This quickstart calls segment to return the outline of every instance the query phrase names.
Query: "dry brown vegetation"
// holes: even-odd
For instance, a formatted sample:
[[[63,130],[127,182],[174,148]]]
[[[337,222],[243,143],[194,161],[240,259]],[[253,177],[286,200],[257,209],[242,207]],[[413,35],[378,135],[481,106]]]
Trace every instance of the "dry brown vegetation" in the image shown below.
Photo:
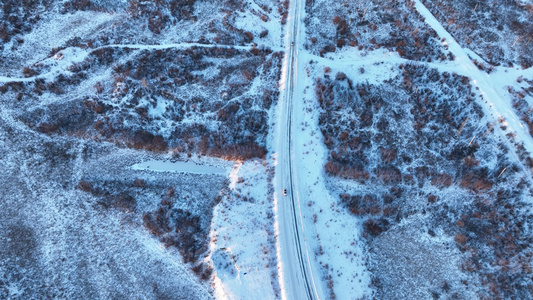
[[[533,18],[533,5],[524,3],[520,1],[469,1],[459,0],[445,1],[423,0],[424,4],[462,46],[472,49],[486,61],[489,66],[485,66],[483,62],[477,62],[478,68],[489,71],[495,66],[503,65],[508,66],[519,65],[523,68],[528,68],[533,65],[532,44],[530,43],[533,36],[533,23],[529,21]]]
[[[533,137],[533,80],[531,81],[525,80],[530,86],[517,91],[513,88],[509,86],[508,90],[512,98],[512,104],[517,114],[520,118],[526,125],[532,137]],[[519,80],[523,81],[520,76]]]
[[[497,141],[490,130],[491,124],[486,121],[468,79],[459,75],[439,72],[422,66],[402,65],[399,69],[399,76],[380,85],[354,84],[342,75],[333,80],[326,75],[316,80],[315,93],[322,110],[318,121],[329,153],[325,170],[328,175],[357,181],[371,187],[357,192],[348,190],[340,191],[340,198],[351,213],[363,218],[364,235],[371,241],[395,226],[399,221],[412,215],[429,216],[425,224],[431,237],[441,229],[454,240],[461,251],[468,252],[463,270],[483,284],[483,297],[496,299],[513,297],[528,298],[533,294],[533,283],[530,279],[531,237],[523,228],[524,220],[532,216],[522,209],[527,205],[522,199],[533,193],[527,186],[528,178],[517,165],[510,162],[507,147]],[[453,287],[434,293],[441,295],[457,289]],[[504,176],[499,176],[505,167]],[[457,220],[449,216],[460,216]],[[472,141],[473,136],[479,137]]]
[[[28,93],[32,90],[47,91],[61,95],[69,92],[86,79],[87,73],[94,69],[113,66],[113,81],[99,82],[94,86],[95,94],[83,98],[83,102],[75,101],[61,105],[62,109],[55,105],[40,109],[22,118],[31,126],[44,133],[66,134],[101,140],[108,140],[125,147],[161,152],[169,151],[220,157],[235,160],[262,157],[266,154],[265,142],[267,131],[267,113],[279,95],[276,84],[279,77],[281,54],[269,50],[253,48],[249,51],[242,51],[229,48],[212,48],[192,47],[185,50],[169,50],[142,51],[124,63],[112,65],[115,60],[133,53],[131,49],[105,48],[93,51],[88,59],[70,68],[72,75],[68,76],[61,75],[51,82],[38,81],[22,84],[5,84],[3,92]],[[258,95],[250,94],[249,89],[255,79],[263,82]],[[166,103],[166,109],[162,115],[155,116],[149,112],[158,106],[159,101]],[[163,118],[172,122],[172,126],[166,129],[171,133],[165,136],[160,133]],[[184,121],[194,115],[209,123]],[[202,92],[184,92],[190,86],[194,86]],[[196,75],[210,68],[213,75]],[[121,106],[115,106],[117,99],[127,99]],[[209,124],[217,124],[214,130]],[[45,118],[34,118],[36,114]]]
[[[414,7],[412,1],[395,1],[381,0],[379,1],[359,1],[345,2],[341,5],[324,9],[322,3],[316,4],[312,1],[307,1],[307,9],[309,17],[306,22],[307,29],[311,40],[305,45],[320,55],[324,55],[328,52],[334,52],[337,48],[354,47],[360,50],[366,50],[370,51],[381,48],[386,48],[392,51],[396,51],[399,55],[407,59],[425,61],[451,60],[455,58],[441,44],[434,30],[428,28]],[[321,22],[312,23],[313,18],[318,18]]]

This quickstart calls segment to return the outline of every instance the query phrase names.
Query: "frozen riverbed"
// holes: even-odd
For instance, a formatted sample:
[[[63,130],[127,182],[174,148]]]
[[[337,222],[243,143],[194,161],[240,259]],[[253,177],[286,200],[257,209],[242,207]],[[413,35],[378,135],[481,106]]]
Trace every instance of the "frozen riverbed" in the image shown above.
[[[149,170],[157,172],[167,172],[204,174],[227,174],[228,170],[225,168],[219,167],[203,164],[198,164],[194,162],[174,161],[153,160],[149,160],[141,163],[135,164],[131,167],[134,170]]]

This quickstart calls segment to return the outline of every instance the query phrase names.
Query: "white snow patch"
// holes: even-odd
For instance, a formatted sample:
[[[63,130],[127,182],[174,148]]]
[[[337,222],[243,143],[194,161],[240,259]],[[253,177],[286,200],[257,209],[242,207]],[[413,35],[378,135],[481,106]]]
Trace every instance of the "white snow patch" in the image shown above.
[[[275,261],[275,243],[272,230],[273,226],[272,195],[269,191],[268,182],[269,170],[264,161],[255,160],[236,164],[229,176],[232,190],[214,209],[211,233],[210,256],[215,272],[214,286],[216,299],[279,299],[279,289],[277,281],[277,265]]]
[[[148,170],[156,172],[163,172],[184,173],[207,174],[227,174],[228,170],[223,168],[204,164],[199,164],[195,162],[176,161],[162,160],[149,160],[144,162],[138,163],[131,166],[132,170]]]
[[[38,62],[47,56],[52,48],[63,46],[69,40],[75,37],[86,37],[102,29],[107,26],[111,26],[111,21],[122,16],[118,14],[105,13],[90,11],[78,11],[72,14],[60,14],[53,12],[41,16],[43,19],[36,28],[24,36],[25,43],[18,48],[17,55],[23,58],[21,62],[25,65],[32,65]]]
[[[371,295],[373,291],[369,288],[370,282],[370,274],[366,268],[365,261],[364,243],[360,240],[361,234],[359,220],[349,213],[340,203],[338,197],[331,195],[327,189],[324,171],[324,166],[327,156],[327,150],[322,142],[322,136],[318,125],[319,107],[312,91],[313,81],[323,70],[324,65],[307,65],[300,67],[309,69],[309,76],[306,76],[304,71],[300,71],[301,76],[298,77],[300,89],[295,106],[294,120],[296,127],[294,150],[296,157],[300,157],[296,162],[303,220],[310,254],[314,261],[316,269],[319,269],[324,277],[330,275],[333,282],[333,289],[338,299],[356,299]],[[307,61],[311,58],[304,55],[301,59]],[[322,279],[322,284],[327,284],[326,280]]]
[[[163,114],[167,111],[168,101],[164,99],[158,98],[157,101],[157,103],[155,107],[149,106],[148,113],[148,115],[152,118],[163,118]]]

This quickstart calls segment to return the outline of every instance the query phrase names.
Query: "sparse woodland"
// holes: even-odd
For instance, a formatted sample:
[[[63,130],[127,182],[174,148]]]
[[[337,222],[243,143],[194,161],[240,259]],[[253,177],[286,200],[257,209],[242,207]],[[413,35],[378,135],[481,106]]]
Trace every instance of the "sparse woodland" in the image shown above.
[[[510,151],[494,133],[494,124],[488,123],[481,108],[475,101],[479,98],[470,85],[468,78],[419,66],[407,64],[398,66],[401,75],[380,85],[355,84],[343,74],[337,74],[334,79],[328,74],[316,80],[315,93],[322,110],[319,123],[329,154],[325,170],[331,176],[355,181],[361,185],[360,191],[347,189],[338,196],[351,213],[362,218],[365,234],[371,246],[373,239],[396,227],[404,219],[426,216],[420,226],[426,227],[430,237],[440,232],[454,237],[458,249],[468,258],[463,261],[462,270],[481,282],[483,289],[479,296],[487,298],[529,297],[533,292],[529,275],[531,271],[531,238],[523,224],[532,217],[527,208],[533,192],[529,183],[531,174],[519,165],[511,163]],[[443,279],[434,288],[437,295],[460,295],[460,288]],[[381,289],[396,283],[381,279],[382,274],[375,273],[375,282],[379,295],[387,298],[392,296]],[[376,251],[376,260],[391,259]]]
[[[533,29],[533,3],[525,1],[462,1],[458,0],[442,1],[426,0],[422,1],[441,23],[463,47],[471,49],[485,61],[488,65],[509,67],[518,66],[524,69],[533,66],[533,53],[532,49]]]
[[[527,223],[532,217],[530,209],[532,158],[519,143],[512,142],[512,150],[502,139],[514,140],[512,136],[497,136],[506,128],[505,121],[488,119],[479,103],[484,100],[470,84],[471,78],[433,69],[417,62],[443,63],[456,59],[447,49],[446,40],[441,40],[414,8],[414,1],[356,1],[324,6],[324,1],[306,0],[307,49],[317,55],[326,56],[352,51],[365,53],[384,48],[414,62],[393,66],[398,76],[378,84],[370,84],[341,72],[333,73],[327,66],[322,75],[314,80],[315,97],[321,108],[318,122],[328,154],[325,171],[330,177],[331,187],[338,192],[340,200],[351,213],[360,218],[371,256],[368,266],[374,273],[373,282],[378,298],[387,299],[404,298],[411,289],[429,289],[434,299],[465,297],[465,291],[474,291],[482,299],[530,298],[533,294],[533,283],[530,278],[532,257],[531,240]],[[427,1],[421,1],[462,46],[471,50],[481,58],[471,58],[479,70],[489,73],[497,66],[531,68],[531,20],[533,11],[527,1],[488,2],[466,1]],[[461,270],[469,279],[446,279],[446,272],[426,274],[427,280],[404,273],[410,268],[425,268],[423,255],[406,260],[394,251],[395,247],[387,244],[404,241],[414,247],[427,247],[415,241],[448,237],[462,254]],[[530,78],[521,77],[516,80],[523,88],[509,88],[515,111],[532,134]],[[389,268],[404,270],[402,276],[419,280],[420,286],[398,281],[397,274]],[[436,251],[441,246],[435,246],[433,257],[445,257],[449,250]],[[417,229],[406,229],[406,224],[416,224]],[[361,68],[359,72],[364,79],[365,68]],[[521,163],[513,163],[515,154]]]
[[[136,177],[113,168],[116,162],[112,160],[101,170],[87,168],[88,158],[99,159],[100,147],[117,147],[126,153],[132,149],[150,155],[170,153],[175,157],[209,156],[232,160],[245,160],[265,157],[272,111],[279,97],[279,83],[283,53],[270,50],[279,46],[280,37],[272,36],[270,23],[286,23],[288,1],[255,1],[251,3],[239,1],[214,2],[189,0],[145,1],[70,0],[66,1],[1,1],[0,9],[0,75],[8,79],[0,83],[0,102],[13,119],[7,123],[0,121],[1,146],[8,140],[14,152],[22,150],[27,176],[35,179],[35,206],[42,205],[40,184],[58,180],[57,193],[68,193],[73,200],[103,216],[119,216],[126,226],[136,226],[161,242],[171,252],[176,250],[183,259],[182,276],[196,275],[204,286],[201,290],[179,276],[171,283],[145,279],[147,291],[131,285],[151,297],[161,299],[179,295],[192,298],[205,297],[212,281],[212,265],[206,262],[213,211],[228,185],[224,177],[207,175],[188,176],[172,181],[164,177],[144,174]],[[0,266],[0,298],[10,294],[5,285],[25,284],[29,288],[34,285],[15,279],[23,271],[36,280],[40,278],[29,266],[19,269],[17,264],[7,269]],[[97,298],[91,289],[83,286],[67,285],[71,277],[61,279],[67,284],[65,293],[56,291],[63,286],[54,283],[49,297],[78,297],[85,291],[87,297]],[[76,141],[87,146],[92,155],[79,154],[71,145],[60,158],[51,152],[39,160],[48,147],[55,147],[53,142]],[[154,267],[146,267],[144,263],[127,267],[133,277],[141,278],[138,272],[160,274],[152,269],[173,273],[147,259]],[[107,293],[110,298],[129,298],[130,288],[123,288],[116,293]],[[75,244],[101,255],[101,249],[82,240]],[[27,142],[36,145],[25,150],[19,128],[25,128]],[[58,36],[46,41],[47,31],[56,30],[69,37]],[[7,204],[14,205],[18,201],[0,188]],[[77,259],[63,258],[66,266],[76,270]],[[113,277],[116,287],[130,283],[126,279]],[[33,243],[33,232],[40,229],[29,226],[28,243]],[[243,25],[242,17],[254,18],[253,26]],[[21,292],[24,298],[36,298],[29,289]],[[38,252],[27,253],[29,259],[40,259]],[[5,168],[6,174],[17,173],[15,169]],[[38,227],[43,221],[37,218],[32,226]],[[73,219],[80,217],[77,210],[72,210]],[[96,275],[85,270],[87,279]],[[0,233],[0,244],[3,248],[4,236]],[[103,260],[102,265],[115,263]],[[101,222],[94,225],[100,231]],[[111,266],[112,272],[122,272]],[[96,282],[96,288],[106,283]],[[50,263],[44,269],[56,266]]]
[[[8,298],[14,290],[23,299],[39,298],[34,292],[44,288],[43,298],[134,298],[140,291],[155,299],[213,297],[211,286],[216,262],[233,274],[233,253],[224,247],[214,251],[215,263],[207,261],[214,206],[228,199],[222,211],[239,202],[262,203],[273,200],[273,166],[267,166],[268,138],[275,120],[283,60],[282,41],[289,14],[289,0],[217,1],[179,0],[66,0],[0,0],[0,151],[5,154],[0,160],[0,199],[0,257],[0,298]],[[402,299],[430,294],[435,299],[462,299],[474,294],[481,299],[533,299],[532,157],[510,132],[505,137],[506,121],[489,117],[480,104],[485,100],[468,77],[430,67],[440,63],[453,69],[455,58],[446,44],[417,11],[413,0],[368,0],[346,1],[305,0],[305,56],[313,58],[306,67],[308,77],[314,68],[310,92],[319,109],[317,122],[327,154],[323,169],[331,192],[362,230],[366,249],[362,259],[371,273],[375,299]],[[497,69],[520,72],[533,66],[533,4],[529,1],[420,0],[467,52],[478,69],[489,74]],[[215,157],[233,161],[260,159],[268,173],[267,200],[229,190],[226,176],[189,174],[171,177],[142,170],[131,176],[131,161],[164,154],[175,158]],[[394,76],[378,83],[368,75],[374,65],[361,63],[357,70],[334,71],[322,63],[353,50],[362,60],[377,50],[409,63],[382,62]],[[512,108],[533,138],[533,79],[521,76],[507,89]],[[271,282],[278,296],[273,209],[268,204],[261,233],[268,235],[268,245],[262,245]],[[145,259],[152,240],[169,251],[153,252],[158,255],[179,254],[186,268],[177,271],[156,256]],[[321,265],[330,299],[335,299],[334,282],[340,271]],[[137,229],[151,239],[124,234],[127,227]],[[255,185],[250,176],[250,183],[239,177],[237,183],[248,188]],[[315,252],[327,257],[321,244]],[[165,281],[169,273],[178,283]],[[57,38],[45,36],[49,32],[57,33]],[[313,222],[322,217],[314,213]]]
[[[322,56],[329,52],[334,52],[345,47],[352,47],[362,51],[371,51],[382,48],[397,52],[400,56],[410,60],[429,61],[444,61],[455,59],[440,42],[435,31],[427,27],[422,18],[415,10],[412,1],[359,1],[345,2],[341,5],[335,6],[328,6],[325,10],[323,1],[306,1],[308,12],[311,16],[305,21],[309,39],[305,46],[315,53]]]
[[[220,202],[222,192],[227,182],[221,178],[205,178],[198,174],[196,179],[199,185],[207,181],[211,182],[210,190],[194,185],[189,187],[185,186],[187,182],[182,180],[176,181],[169,180],[155,181],[145,177],[132,180],[103,179],[93,176],[88,176],[78,182],[77,189],[90,193],[98,199],[96,203],[105,210],[114,209],[127,213],[142,213],[142,223],[150,233],[159,238],[164,246],[176,248],[182,256],[184,261],[193,265],[192,270],[203,280],[209,280],[212,272],[212,267],[200,261],[207,250],[209,229],[211,223],[213,207]],[[160,199],[156,205],[151,204],[154,199]]]
[[[225,48],[192,47],[184,51],[172,50],[141,51],[132,55],[130,49],[105,49],[93,51],[85,61],[72,67],[72,76],[60,76],[53,82],[43,84],[35,82],[23,87],[9,87],[6,92],[33,94],[29,91],[49,91],[60,95],[67,93],[66,89],[75,89],[93,69],[112,68],[113,80],[106,82],[97,82],[91,94],[71,104],[76,113],[62,116],[55,115],[54,108],[36,111],[27,116],[29,122],[35,122],[35,114],[44,114],[46,118],[33,126],[45,133],[61,133],[114,142],[121,146],[156,151],[174,151],[180,153],[207,155],[233,159],[248,159],[254,157],[262,157],[266,154],[265,141],[267,132],[268,112],[278,96],[275,84],[280,68],[281,54],[266,50],[241,51]],[[250,91],[253,81],[263,82],[258,91]],[[113,64],[114,60],[126,58],[125,63]],[[158,112],[158,106],[164,106],[164,111]],[[213,73],[203,75],[209,70]]]
[[[516,90],[510,86],[508,89],[509,92],[512,96],[513,107],[521,119],[527,126],[529,132],[533,137],[533,104],[531,101],[528,103],[527,99],[533,99],[533,80],[527,80],[520,77],[516,80],[520,82],[525,81],[529,86],[526,88],[522,88],[522,90]]]
[[[118,23],[113,34],[102,32],[95,37],[70,39],[65,45],[52,49],[49,57],[63,55],[61,51],[68,47],[77,47],[91,51],[86,59],[68,67],[68,74],[61,74],[51,80],[39,78],[28,83],[13,82],[0,85],[0,94],[28,103],[28,113],[20,117],[30,126],[44,133],[51,134],[58,133],[114,142],[119,146],[147,150],[215,156],[230,159],[247,159],[255,157],[264,157],[269,110],[278,97],[277,82],[279,78],[282,54],[265,48],[255,48],[253,33],[235,27],[235,12],[244,12],[247,7],[243,3],[228,1],[218,8],[224,15],[223,19],[214,18],[208,25],[211,38],[202,36],[199,40],[189,41],[203,44],[250,45],[249,52],[225,47],[190,47],[186,49],[141,50],[124,47],[109,47],[105,45],[119,43],[129,37],[122,29],[137,23],[148,21],[147,28],[153,34],[159,34],[181,21],[195,21],[199,16],[194,14],[194,1],[176,1],[156,2],[130,1],[126,7],[113,7],[115,9],[124,9],[128,16],[127,22]],[[45,93],[51,93],[61,98],[76,94],[76,98],[66,103],[70,110],[67,114],[54,105],[32,109],[29,103]],[[99,11],[111,7],[102,1],[74,0],[65,3],[61,10],[65,14],[88,10]],[[49,71],[49,65],[41,64],[26,66],[22,72],[25,77],[39,76]],[[84,89],[92,73],[112,70],[110,78],[96,82],[89,90]],[[3,4],[5,16],[16,10],[10,1]],[[280,15],[286,14],[288,2],[278,3]],[[270,12],[275,8],[266,2],[260,6],[265,12]],[[43,8],[44,4],[24,6],[27,10]],[[5,41],[18,32],[10,29],[5,35]],[[268,31],[261,31],[261,38],[268,35]],[[264,13],[260,19],[265,21],[269,18]]]

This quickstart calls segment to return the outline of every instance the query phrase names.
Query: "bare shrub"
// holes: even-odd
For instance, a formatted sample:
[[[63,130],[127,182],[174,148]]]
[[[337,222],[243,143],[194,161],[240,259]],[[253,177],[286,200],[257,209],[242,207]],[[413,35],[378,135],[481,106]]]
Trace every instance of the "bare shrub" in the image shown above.
[[[401,182],[401,174],[400,170],[394,167],[382,167],[378,168],[376,173],[377,173],[378,178],[384,182],[385,183],[397,183]]]
[[[376,219],[371,218],[369,219],[368,219],[363,223],[364,233],[371,236],[371,237],[375,237],[379,235],[383,232],[388,229],[389,225],[389,223],[386,219],[382,218]]]
[[[453,182],[453,178],[451,175],[444,173],[439,173],[441,174],[436,174],[431,180],[431,184],[434,185],[441,187],[447,187],[451,186]]]
[[[381,156],[382,160],[386,163],[390,163],[396,159],[397,155],[397,150],[395,149],[390,149],[382,148],[381,151]]]

